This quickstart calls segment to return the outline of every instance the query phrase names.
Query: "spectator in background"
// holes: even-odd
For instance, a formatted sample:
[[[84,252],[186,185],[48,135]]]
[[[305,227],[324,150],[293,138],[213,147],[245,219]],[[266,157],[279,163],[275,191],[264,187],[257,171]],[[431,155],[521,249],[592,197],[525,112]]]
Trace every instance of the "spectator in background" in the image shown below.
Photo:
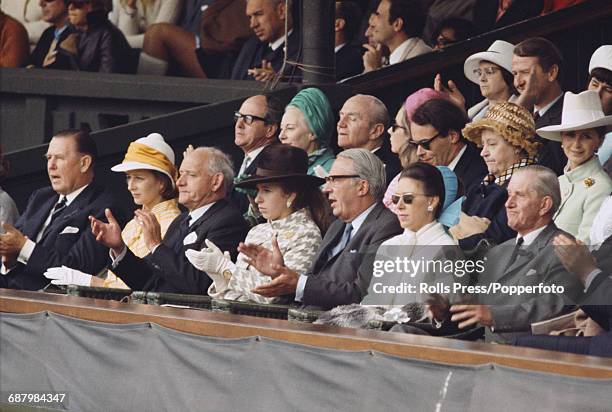
[[[229,78],[234,60],[244,42],[251,33],[245,13],[245,5],[244,1],[226,0],[184,0],[182,15],[176,25],[165,23],[154,24],[147,29],[139,62],[138,74],[146,74],[165,75],[170,66],[170,71],[187,77],[204,78]]]
[[[409,142],[415,149],[419,160],[437,166],[447,166],[454,171],[468,194],[472,187],[479,184],[487,173],[487,168],[475,145],[464,138],[461,132],[467,122],[465,112],[453,103],[446,99],[431,99],[422,104],[415,110],[410,123],[411,138]]]
[[[148,27],[156,23],[167,23],[174,24],[177,20],[182,10],[183,0],[113,0],[112,5],[112,10],[109,14],[109,20],[122,31],[131,47],[137,49],[142,49],[144,40],[144,34]]]
[[[563,59],[561,53],[553,43],[543,38],[529,38],[520,43],[515,47],[512,62],[512,70],[516,89],[520,94],[516,102],[529,110],[533,110],[536,129],[551,125],[557,125],[561,123],[561,115],[563,104],[563,92],[561,86],[561,82]],[[551,169],[558,175],[563,174],[563,169],[567,162],[567,158],[562,149],[560,143],[540,138],[540,146],[537,157],[538,163]]]
[[[51,25],[43,32],[30,57],[30,64],[34,67],[66,70],[70,70],[70,59],[65,54],[60,52],[61,48],[66,49],[74,48],[76,44],[76,38],[75,29],[68,24],[68,11],[67,0],[49,0],[40,2],[43,20]]]
[[[243,46],[233,68],[231,78],[235,80],[247,80],[268,81],[272,80],[278,75],[293,75],[297,69],[292,65],[284,66],[284,72],[280,73],[285,57],[285,42],[287,50],[287,60],[297,60],[301,41],[299,30],[293,30],[294,24],[291,12],[293,3],[289,0],[288,11],[284,0],[247,0],[246,14],[250,21],[250,27],[254,34]]]
[[[361,12],[358,6],[352,1],[336,1],[335,6],[335,22],[334,26],[335,36],[335,52],[336,80],[338,81],[351,76],[357,75],[363,72],[363,64],[361,48],[353,43],[360,27],[361,19]]]
[[[433,47],[436,44],[437,40],[434,34],[444,20],[451,19],[460,19],[472,23],[474,12],[473,10],[476,0],[433,0],[427,10],[426,14],[427,15],[422,37],[425,42]]]
[[[0,225],[4,222],[14,225],[19,217],[19,213],[16,205],[13,199],[0,187]],[[9,171],[9,167],[8,162],[6,162],[3,156],[2,148],[0,146],[0,183],[4,181],[7,176]]]
[[[346,100],[340,111],[337,125],[338,139],[338,146],[345,150],[359,148],[369,150],[382,161],[385,167],[386,182],[390,182],[402,169],[398,157],[391,150],[390,143],[385,134],[386,129],[390,126],[389,114],[384,103],[374,96],[366,95],[356,95]]]
[[[425,44],[421,38],[425,16],[420,3],[408,0],[382,0],[377,8],[373,22],[373,40],[388,47],[390,51],[389,60],[389,66],[431,51],[430,47]],[[367,50],[363,57],[365,72],[369,72],[383,67],[383,54],[379,46],[363,45]]]
[[[442,21],[434,33],[435,44],[433,48],[435,50],[441,49],[451,44],[469,39],[475,34],[475,29],[472,23],[468,20],[456,18],[450,18]]]
[[[282,143],[303,149],[308,155],[308,175],[316,175],[316,169],[319,165],[325,173],[329,172],[335,158],[334,154],[330,147],[330,142],[335,119],[328,99],[320,89],[314,88],[308,88],[302,90],[294,97],[286,108],[281,121],[279,139]]]
[[[0,67],[9,67],[14,68],[26,66],[29,50],[28,37],[25,29],[21,23],[0,11]]]
[[[20,22],[25,28],[27,32],[29,40],[29,44],[32,48],[35,46],[43,32],[48,27],[48,23],[43,20],[39,3],[42,0],[1,0],[0,9],[5,13]]]
[[[605,115],[612,115],[612,45],[603,45],[594,52],[591,58],[589,66],[589,72],[590,76],[587,90],[594,90],[598,92],[601,102],[603,111]],[[609,126],[604,142],[598,151],[598,157],[601,164],[605,165],[610,158],[612,153],[612,133]],[[612,174],[612,169],[607,172]]]
[[[108,14],[105,6],[106,0],[75,0],[69,2],[68,10],[70,24],[76,28],[77,32],[76,49],[60,49],[70,56],[72,70],[112,73],[134,73],[136,66],[136,55],[127,42],[122,32],[108,21]]]
[[[544,0],[477,0],[474,6],[474,23],[481,33],[487,32],[538,16],[542,11],[544,4]]]
[[[596,91],[586,91],[576,95],[570,92],[565,93],[561,124],[538,129],[538,134],[547,140],[560,141],[568,160],[563,173],[559,178],[562,199],[560,207],[554,217],[555,224],[561,229],[571,234],[584,243],[590,244],[590,231],[593,220],[602,203],[612,190],[612,181],[604,171],[595,154],[603,142],[606,126],[612,125],[612,116],[605,116],[603,112],[600,99]]]

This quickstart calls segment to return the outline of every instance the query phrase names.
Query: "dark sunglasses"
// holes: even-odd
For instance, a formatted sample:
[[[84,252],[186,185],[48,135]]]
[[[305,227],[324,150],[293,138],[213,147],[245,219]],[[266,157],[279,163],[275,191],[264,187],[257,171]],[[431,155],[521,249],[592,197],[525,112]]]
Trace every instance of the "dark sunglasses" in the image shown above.
[[[246,115],[239,112],[235,112],[234,115],[234,121],[237,122],[241,119],[243,119],[245,123],[245,124],[250,125],[256,120],[266,122],[265,118],[254,115]]]
[[[419,141],[418,142],[411,139],[408,140],[408,144],[414,147],[414,148],[418,148],[420,146],[425,150],[430,150],[431,144],[436,138],[441,137],[441,133],[439,133],[428,139]]]
[[[405,193],[403,194],[394,194],[391,196],[391,200],[394,205],[396,205],[399,203],[400,199],[402,200],[404,204],[408,205],[412,203],[414,199],[414,197],[419,195],[424,196],[429,196],[425,194],[411,193]]]

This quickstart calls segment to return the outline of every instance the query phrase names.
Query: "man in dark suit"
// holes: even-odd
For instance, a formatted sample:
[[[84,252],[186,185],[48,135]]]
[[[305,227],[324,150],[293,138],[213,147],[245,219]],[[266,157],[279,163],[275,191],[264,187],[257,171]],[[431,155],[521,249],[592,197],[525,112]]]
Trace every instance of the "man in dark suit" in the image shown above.
[[[380,159],[385,166],[386,184],[388,185],[391,181],[401,170],[401,165],[398,156],[391,152],[390,143],[386,131],[390,124],[390,119],[388,111],[384,103],[374,96],[360,94],[347,99],[340,111],[337,125],[338,139],[338,146],[345,150],[355,148],[362,148],[370,151]]]
[[[480,184],[488,172],[479,150],[475,145],[465,139],[461,132],[468,120],[464,112],[456,105],[445,99],[430,99],[415,110],[410,124],[411,136],[409,143],[416,147],[416,153],[419,160],[436,166],[446,166],[453,170],[463,185],[466,193],[475,185]]]
[[[339,154],[327,176],[324,191],[328,196],[334,216],[338,219],[331,225],[322,241],[309,274],[299,274],[283,265],[283,260],[280,250],[276,246],[272,251],[257,245],[240,245],[239,250],[250,258],[254,266],[261,272],[273,278],[271,283],[257,288],[252,291],[268,297],[295,294],[295,299],[307,305],[319,306],[327,309],[340,305],[360,302],[366,294],[372,276],[373,260],[377,249],[382,242],[402,232],[396,216],[386,208],[381,202],[385,189],[383,163],[369,151],[364,149],[349,149]]]
[[[554,253],[553,246],[553,237],[565,233],[554,225],[552,218],[560,203],[561,197],[557,178],[550,169],[537,165],[520,168],[513,175],[508,187],[508,199],[505,206],[508,214],[508,225],[517,232],[518,236],[491,249],[485,258],[484,272],[476,279],[476,285],[485,286],[499,284],[505,287],[516,287],[563,286],[564,290],[559,289],[547,291],[539,289],[520,295],[501,292],[490,294],[482,294],[477,297],[479,304],[464,304],[451,306],[451,321],[458,322],[459,329],[479,323],[487,327],[485,331],[486,340],[492,342],[507,343],[522,335],[528,335],[532,323],[556,317],[570,310],[579,295],[582,288],[575,278],[568,273]]]
[[[97,153],[96,144],[87,132],[76,130],[68,130],[57,133],[51,140],[47,152],[47,170],[52,186],[35,191],[31,196],[25,211],[13,227],[3,222],[4,234],[0,235],[0,253],[3,259],[2,275],[0,275],[0,287],[33,290],[41,289],[50,282],[41,275],[49,268],[65,265],[87,273],[96,273],[105,268],[108,257],[108,249],[97,242],[89,229],[88,216],[92,215],[101,218],[106,208],[113,209],[121,222],[125,222],[125,214],[119,206],[119,202],[108,192],[93,183],[94,173],[93,169]]]
[[[514,76],[514,84],[520,95],[516,102],[529,110],[533,110],[536,129],[551,125],[560,125],[564,98],[560,83],[561,69],[563,61],[561,53],[553,43],[543,38],[529,38],[520,43],[515,47],[512,62],[512,69]],[[538,163],[552,169],[558,176],[562,174],[567,160],[560,143],[538,137],[541,146],[538,150]]]
[[[301,41],[298,30],[293,30],[293,20],[289,11],[287,22],[285,17],[286,13],[285,0],[247,0],[246,5],[246,14],[250,21],[250,26],[255,36],[250,38],[242,47],[232,70],[231,79],[240,80],[270,81],[281,71],[285,57],[285,43],[287,43],[287,56],[289,60],[297,60]],[[292,75],[299,74],[293,65],[286,65],[283,75]],[[287,25],[288,35],[285,31]]]
[[[335,35],[335,57],[336,79],[338,81],[345,78],[361,74],[363,71],[362,47],[352,43],[361,25],[361,12],[357,4],[351,1],[336,1],[335,6],[335,23],[334,27]]]
[[[179,171],[180,175],[177,184],[179,195],[179,202],[189,210],[181,214],[171,223],[162,241],[159,223],[151,212],[136,210],[136,217],[142,225],[144,239],[150,253],[143,258],[136,257],[125,245],[121,238],[121,230],[111,213],[107,214],[110,223],[105,224],[92,217],[92,231],[98,240],[110,248],[113,260],[112,269],[131,289],[138,290],[194,294],[206,294],[209,286],[212,282],[206,273],[200,271],[190,264],[185,255],[186,249],[200,249],[207,239],[234,255],[238,243],[245,238],[248,228],[238,209],[225,199],[234,177],[230,159],[216,148],[198,148],[186,153]]]
[[[62,44],[65,42],[76,41],[75,29],[68,24],[68,10],[67,1],[63,0],[55,0],[53,1],[44,1],[39,3],[42,11],[42,19],[46,22],[52,24],[42,34],[30,56],[30,64],[39,68],[45,68],[67,70],[71,68],[69,59],[65,55],[57,52],[61,48],[67,48]]]

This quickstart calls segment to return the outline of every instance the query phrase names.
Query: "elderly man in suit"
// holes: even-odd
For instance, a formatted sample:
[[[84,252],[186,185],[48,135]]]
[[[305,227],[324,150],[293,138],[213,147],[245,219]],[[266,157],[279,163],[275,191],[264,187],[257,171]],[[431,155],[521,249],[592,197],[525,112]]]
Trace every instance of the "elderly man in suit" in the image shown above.
[[[269,250],[257,245],[240,245],[239,250],[250,258],[252,264],[261,272],[273,278],[269,284],[257,288],[252,291],[268,297],[295,294],[296,301],[329,309],[336,306],[360,302],[366,294],[372,275],[372,261],[379,246],[382,242],[402,232],[397,218],[381,202],[385,189],[384,170],[382,162],[368,150],[360,149],[350,149],[340,153],[334,163],[326,180],[324,191],[328,196],[334,215],[337,219],[329,228],[323,239],[314,261],[312,269],[306,274],[299,274],[283,265],[283,259],[279,247]]]
[[[108,210],[108,225],[92,217],[91,222],[92,231],[97,240],[111,249],[112,269],[131,289],[138,290],[194,294],[206,294],[211,282],[211,278],[190,264],[185,255],[186,249],[200,249],[207,238],[224,250],[235,251],[239,242],[245,238],[248,228],[239,210],[225,199],[231,186],[233,175],[231,162],[227,156],[217,149],[200,147],[186,152],[179,170],[179,177],[176,184],[179,192],[179,201],[188,211],[181,214],[171,223],[162,241],[159,223],[151,212],[141,211],[138,216],[141,224],[146,245],[150,253],[143,258],[136,257],[126,246],[121,237],[121,228]]]
[[[536,130],[547,126],[561,124],[561,119],[564,96],[560,82],[563,59],[561,53],[553,43],[546,39],[537,37],[527,39],[515,46],[512,62],[512,70],[514,77],[514,86],[520,94],[515,103],[522,105],[529,110],[533,110]],[[567,162],[567,158],[562,149],[560,143],[540,138],[541,146],[537,152],[538,163],[551,169],[559,176],[563,174],[563,170]]]
[[[523,296],[514,296],[501,292],[494,295],[481,295],[478,299],[481,304],[458,304],[450,307],[451,321],[458,322],[459,329],[479,323],[487,327],[485,337],[488,342],[508,343],[520,335],[529,334],[531,323],[553,318],[568,311],[577,298],[581,289],[576,279],[567,272],[553,251],[553,238],[560,234],[567,234],[555,226],[552,218],[560,203],[560,192],[556,175],[549,169],[539,165],[533,165],[520,169],[512,176],[508,189],[508,198],[506,205],[509,226],[518,233],[517,238],[505,242],[490,250],[485,257],[485,269],[476,281],[477,285],[487,286],[498,283],[503,286],[530,286],[547,285],[563,286],[564,290],[556,288],[557,292],[538,292]]]
[[[13,227],[7,223],[3,223],[4,234],[0,235],[0,252],[3,262],[0,278],[0,287],[31,290],[41,289],[50,282],[42,274],[49,268],[65,265],[87,273],[97,273],[106,267],[108,250],[105,246],[97,243],[88,226],[88,217],[92,215],[101,218],[106,208],[114,210],[120,222],[125,222],[126,215],[119,206],[119,201],[103,188],[93,183],[94,175],[93,167],[97,156],[96,144],[87,132],[76,130],[66,130],[58,133],[51,139],[46,153],[47,171],[52,185],[38,190],[31,195],[25,211]]]
[[[384,103],[374,96],[359,94],[346,100],[339,113],[339,120],[337,124],[338,144],[343,150],[358,148],[369,150],[382,161],[384,165],[387,185],[401,170],[401,165],[398,156],[392,152],[390,142],[385,133],[390,125],[390,116]]]
[[[475,185],[480,184],[488,172],[485,164],[477,147],[463,137],[462,130],[468,121],[465,112],[453,103],[445,99],[431,99],[420,106],[414,111],[410,125],[411,138],[408,142],[415,148],[419,160],[436,166],[446,166],[453,170],[464,186],[466,193]]]
[[[390,51],[389,60],[389,66],[432,51],[432,50],[421,38],[425,22],[425,14],[420,2],[409,0],[382,0],[374,14],[373,23],[373,40],[379,44],[387,47]],[[369,72],[383,67],[382,51],[380,46],[375,47],[366,43],[364,46],[367,50],[363,57],[365,72]]]

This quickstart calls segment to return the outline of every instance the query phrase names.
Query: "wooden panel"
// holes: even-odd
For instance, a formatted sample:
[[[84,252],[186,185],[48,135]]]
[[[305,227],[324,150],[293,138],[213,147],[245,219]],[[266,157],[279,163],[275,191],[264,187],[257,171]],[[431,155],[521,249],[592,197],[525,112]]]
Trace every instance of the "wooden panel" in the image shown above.
[[[0,312],[29,313],[48,311],[81,319],[118,324],[150,322],[181,331],[199,335],[232,338],[252,336],[261,336],[299,344],[346,350],[372,350],[403,357],[453,364],[468,364],[472,365],[492,363],[524,369],[574,376],[598,378],[612,378],[612,359],[594,357],[473,342],[459,341],[441,338],[316,325],[291,323],[283,320],[267,319],[204,311],[161,307],[41,293],[0,289]]]

